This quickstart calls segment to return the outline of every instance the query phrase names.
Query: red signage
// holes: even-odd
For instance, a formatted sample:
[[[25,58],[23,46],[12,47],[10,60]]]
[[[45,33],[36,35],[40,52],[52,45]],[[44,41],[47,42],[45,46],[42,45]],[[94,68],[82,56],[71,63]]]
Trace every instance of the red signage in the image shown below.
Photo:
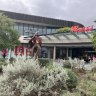
[[[15,55],[22,55],[20,56],[24,55],[24,47],[22,46],[15,46],[15,51],[14,49]]]
[[[30,51],[29,48],[27,48],[23,46],[15,46],[15,47],[14,51],[15,55],[22,55],[20,56],[24,55],[29,56],[30,55]],[[25,52],[24,53],[24,51],[25,51]]]
[[[93,31],[93,26],[85,27],[73,26],[71,28],[72,33],[73,32],[89,32]]]
[[[28,48],[26,48],[26,56],[30,56],[30,49]]]

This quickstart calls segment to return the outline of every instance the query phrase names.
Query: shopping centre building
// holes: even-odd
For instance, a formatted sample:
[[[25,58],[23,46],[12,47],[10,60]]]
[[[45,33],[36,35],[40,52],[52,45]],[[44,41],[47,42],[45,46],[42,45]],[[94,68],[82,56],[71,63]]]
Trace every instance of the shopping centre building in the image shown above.
[[[75,57],[82,58],[83,55],[85,51],[93,51],[93,48],[91,40],[92,35],[94,31],[93,31],[91,26],[89,29],[81,24],[76,22],[63,20],[50,18],[37,16],[29,15],[18,13],[11,12],[5,11],[0,11],[1,12],[2,12],[10,18],[14,20],[16,23],[12,28],[17,30],[19,32],[20,36],[20,41],[23,46],[27,46],[28,48],[28,39],[26,39],[26,37],[31,36],[34,32],[39,31],[38,35],[39,34],[41,36],[43,44],[42,42],[42,44],[41,57],[46,58],[51,58],[55,59],[62,58],[62,59],[70,57],[74,58]],[[75,29],[75,32],[74,30],[70,32],[58,33],[57,30],[58,28],[67,27],[71,27],[72,29],[72,26],[79,26],[77,33]]]

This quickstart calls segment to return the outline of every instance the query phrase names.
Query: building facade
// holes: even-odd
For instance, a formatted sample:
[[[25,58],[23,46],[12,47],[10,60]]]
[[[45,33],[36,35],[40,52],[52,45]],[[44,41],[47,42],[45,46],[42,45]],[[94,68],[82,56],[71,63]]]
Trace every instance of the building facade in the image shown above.
[[[68,21],[57,19],[43,17],[30,15],[23,14],[11,12],[5,11],[0,11],[1,12],[2,12],[10,18],[14,20],[16,23],[13,27],[12,25],[12,28],[17,30],[18,31],[20,35],[26,35],[24,36],[28,35],[32,35],[32,32],[39,31],[39,34],[48,34],[55,33],[56,31],[56,29],[64,27],[70,27],[76,25],[83,26],[83,25],[76,22]]]
[[[91,32],[72,32],[62,33],[58,33],[55,31],[59,28],[66,27],[78,26],[77,25],[80,27],[85,27],[81,24],[76,22],[63,20],[50,18],[37,16],[23,14],[11,12],[5,11],[0,11],[1,12],[2,12],[10,18],[13,19],[16,23],[12,28],[17,30],[21,36],[19,40],[24,46],[28,46],[28,40],[24,39],[27,36],[29,36],[33,34],[34,32],[39,31],[39,35],[41,35],[43,41],[41,53],[41,57],[46,58],[51,58],[56,59],[60,58],[63,59],[67,59],[69,57],[76,58],[74,57],[82,58],[84,50],[85,51],[91,51],[93,50],[92,45],[91,39],[93,31]]]

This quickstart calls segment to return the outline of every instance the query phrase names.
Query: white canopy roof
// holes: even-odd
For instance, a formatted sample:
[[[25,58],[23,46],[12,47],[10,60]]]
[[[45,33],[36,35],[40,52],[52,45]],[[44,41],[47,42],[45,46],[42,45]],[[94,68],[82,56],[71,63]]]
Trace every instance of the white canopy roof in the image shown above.
[[[39,36],[42,38],[42,42],[47,44],[48,42],[48,44],[51,43],[49,44],[53,43],[51,44],[55,43],[53,44],[57,43],[55,44],[59,43],[57,44],[64,43],[82,43],[86,42],[84,43],[91,42],[91,40],[93,32],[89,32],[85,33],[86,32],[79,33],[81,32],[77,33],[70,32],[68,33],[64,33],[54,34],[42,36]],[[28,43],[29,39],[30,41],[30,36],[28,39],[28,36],[20,36],[19,40],[20,40],[21,43]]]

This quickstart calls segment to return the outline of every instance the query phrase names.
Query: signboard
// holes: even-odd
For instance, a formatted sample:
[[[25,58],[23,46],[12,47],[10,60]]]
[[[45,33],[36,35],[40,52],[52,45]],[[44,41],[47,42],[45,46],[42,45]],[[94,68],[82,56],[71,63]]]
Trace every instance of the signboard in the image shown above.
[[[83,27],[76,26],[72,26],[71,29],[72,32],[89,32],[93,31],[93,26]]]
[[[15,47],[14,51],[15,55],[19,55],[24,56],[22,55],[29,56],[30,55],[30,51],[29,48],[27,48],[23,46],[15,46]]]
[[[28,48],[26,48],[26,56],[30,56],[30,49]]]
[[[15,51],[14,49],[15,55],[22,55],[20,56],[24,55],[24,47],[22,46],[15,46]]]

